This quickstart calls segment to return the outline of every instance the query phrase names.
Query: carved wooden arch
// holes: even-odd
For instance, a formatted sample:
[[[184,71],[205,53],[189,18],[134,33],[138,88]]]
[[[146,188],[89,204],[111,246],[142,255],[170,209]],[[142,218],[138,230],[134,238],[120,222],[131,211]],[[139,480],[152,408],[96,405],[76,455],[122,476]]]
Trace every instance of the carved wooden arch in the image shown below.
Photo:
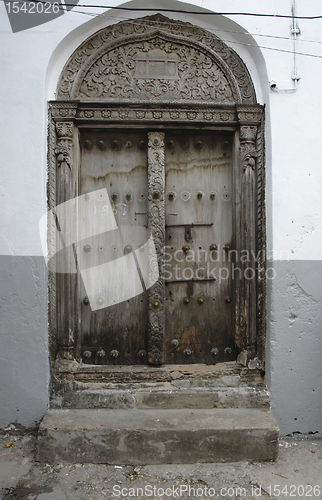
[[[148,170],[149,184],[149,224],[156,246],[160,251],[158,256],[160,279],[149,291],[149,363],[161,364],[164,327],[164,315],[162,249],[164,245],[164,158],[163,129],[184,126],[234,131],[235,151],[234,177],[235,187],[235,247],[240,256],[243,250],[256,257],[256,261],[240,263],[242,274],[251,267],[256,278],[252,280],[235,279],[235,334],[236,344],[244,362],[257,357],[264,365],[266,318],[266,275],[264,121],[263,106],[257,105],[253,83],[245,65],[238,55],[214,35],[198,27],[156,15],[107,27],[89,38],[74,52],[62,71],[57,88],[57,100],[50,103],[49,114],[48,171],[48,206],[54,210],[56,205],[78,195],[78,167],[79,163],[78,126],[135,126],[138,122],[154,131],[149,134]],[[78,313],[77,276],[58,276],[53,266],[49,272],[49,305],[51,352],[53,361],[58,352],[60,358],[68,360],[80,359],[80,342],[78,338]],[[149,71],[144,61],[160,62],[161,58],[169,63],[170,70],[161,76]],[[54,254],[56,228],[51,226],[52,218],[48,228],[48,246]],[[63,304],[57,291],[62,286],[68,299]],[[152,301],[159,301],[161,305],[156,311],[152,306]],[[154,193],[157,189],[160,195],[156,202]]]
[[[57,88],[57,99],[62,100],[118,100],[122,99],[141,100],[152,98],[188,101],[197,100],[224,103],[256,104],[256,97],[252,81],[245,65],[238,55],[215,35],[191,24],[171,20],[159,14],[141,19],[121,22],[116,25],[107,27],[86,40],[73,54],[63,69]],[[171,79],[159,77],[165,90],[158,95],[153,92],[153,84],[148,89],[143,80],[157,80],[152,76],[140,75],[135,64],[135,57],[139,50],[145,55],[154,47],[159,47],[160,51],[177,55],[179,68],[177,78],[173,74]],[[188,70],[188,76],[185,71],[185,66]],[[176,88],[177,82],[181,88]],[[190,74],[193,67],[194,74]],[[176,61],[172,61],[174,67]],[[136,63],[140,62],[138,57]]]

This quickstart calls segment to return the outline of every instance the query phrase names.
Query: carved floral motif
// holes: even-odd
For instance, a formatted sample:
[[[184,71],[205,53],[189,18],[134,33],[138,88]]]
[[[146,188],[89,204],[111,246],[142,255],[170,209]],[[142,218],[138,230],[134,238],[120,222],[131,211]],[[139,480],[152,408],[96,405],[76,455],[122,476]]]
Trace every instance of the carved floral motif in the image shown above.
[[[149,142],[148,149],[148,204],[149,208],[148,213],[148,226],[154,241],[157,254],[159,271],[159,280],[148,290],[149,302],[149,323],[148,346],[148,359],[150,364],[158,364],[162,363],[162,358],[164,331],[164,291],[163,268],[163,251],[165,243],[165,201],[164,197],[165,181],[164,132],[150,132],[148,135]],[[159,307],[154,308],[153,303],[160,303]]]
[[[234,101],[233,93],[230,85],[222,70],[218,66],[209,56],[191,47],[166,41],[158,37],[149,41],[127,44],[109,51],[99,58],[86,73],[79,91],[79,97],[83,99],[113,98],[162,99],[209,100],[229,103]],[[177,60],[170,61],[174,65],[171,70],[167,69],[169,61],[168,56],[176,56]],[[158,47],[158,60],[151,59]],[[141,73],[137,71],[139,62],[142,67]],[[145,67],[150,62],[149,71]],[[171,74],[177,72],[177,77]],[[146,59],[142,60],[142,53]]]
[[[57,123],[56,124],[56,128],[57,136],[60,137],[72,137],[73,135],[73,123],[69,122],[59,122]]]

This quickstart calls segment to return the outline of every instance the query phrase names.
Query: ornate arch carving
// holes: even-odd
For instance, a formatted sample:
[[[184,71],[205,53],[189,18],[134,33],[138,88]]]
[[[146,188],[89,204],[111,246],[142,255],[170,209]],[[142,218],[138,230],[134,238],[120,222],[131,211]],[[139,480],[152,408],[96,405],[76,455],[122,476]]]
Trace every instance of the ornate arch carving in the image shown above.
[[[236,53],[216,36],[205,30],[190,24],[171,20],[159,14],[132,21],[125,21],[103,29],[89,38],[73,53],[63,70],[58,83],[57,92],[57,100],[105,101],[114,102],[149,102],[153,101],[166,102],[184,102],[222,104],[256,104],[256,98],[254,88],[246,66]]]

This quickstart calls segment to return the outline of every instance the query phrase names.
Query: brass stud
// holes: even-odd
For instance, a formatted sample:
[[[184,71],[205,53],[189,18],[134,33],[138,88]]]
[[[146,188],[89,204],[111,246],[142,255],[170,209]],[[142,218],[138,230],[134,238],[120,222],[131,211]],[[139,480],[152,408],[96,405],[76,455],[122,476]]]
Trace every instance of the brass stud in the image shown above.
[[[192,353],[191,349],[187,348],[186,347],[183,351],[184,355],[188,356],[192,355]]]
[[[155,310],[156,309],[160,308],[161,304],[162,303],[158,300],[154,300],[153,302],[152,300],[152,306]]]
[[[188,252],[190,250],[190,246],[188,244],[184,244],[182,247],[183,252]]]
[[[101,139],[98,143],[98,148],[102,150],[104,150],[106,146],[105,147],[105,142],[102,140]]]
[[[89,303],[89,298],[88,297],[84,297],[83,299],[83,303],[86,305],[90,304]]]
[[[216,244],[211,244],[209,248],[211,252],[212,251],[216,251],[218,248]]]
[[[197,299],[198,304],[203,304],[204,303],[204,299],[201,297]]]
[[[224,349],[224,353],[227,354],[231,354],[232,352],[232,351],[231,347],[227,347]]]
[[[227,245],[224,245],[223,249],[226,251],[229,251],[231,248],[229,244],[225,244]]]
[[[199,191],[197,194],[197,198],[199,199],[202,199],[203,195],[203,192]]]
[[[138,353],[139,357],[140,357],[142,358],[146,356],[146,351],[143,349],[141,349],[141,351],[140,349]]]
[[[184,297],[183,302],[185,305],[189,304],[190,303],[190,299],[188,297]]]
[[[92,142],[90,140],[86,140],[84,143],[84,147],[87,149],[91,149],[92,145]]]
[[[171,346],[175,348],[178,348],[180,344],[178,340],[177,339],[173,339],[171,342]]]
[[[201,149],[202,147],[202,142],[201,141],[197,141],[195,144],[195,148],[197,149]]]
[[[231,298],[230,297],[226,297],[225,300],[226,303],[229,304],[231,303]]]
[[[115,349],[113,349],[110,354],[111,354],[111,356],[115,358],[119,356],[119,351]]]
[[[211,353],[213,356],[217,356],[219,352],[219,349],[217,348],[213,348],[212,350],[211,348]]]

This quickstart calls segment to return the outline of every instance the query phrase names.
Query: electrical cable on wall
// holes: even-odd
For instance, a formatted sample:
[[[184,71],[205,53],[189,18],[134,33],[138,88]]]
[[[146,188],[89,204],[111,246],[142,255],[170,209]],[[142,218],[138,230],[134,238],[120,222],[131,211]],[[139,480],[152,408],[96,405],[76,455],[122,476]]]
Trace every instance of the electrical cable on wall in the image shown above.
[[[183,14],[221,16],[221,15],[228,16],[240,16],[263,17],[293,19],[294,15],[272,14],[259,13],[237,12],[224,12],[202,11],[194,11],[174,9],[158,8],[152,8],[144,7],[140,8],[132,7],[116,6],[102,5],[81,4],[69,3],[65,1],[64,4],[67,7],[74,7],[78,4],[78,7],[87,8],[99,8],[119,10],[127,11],[140,12],[153,12],[157,13],[164,12],[179,13]],[[313,20],[322,19],[322,15],[317,15],[315,16],[295,16],[297,20],[298,19],[309,20]],[[35,0],[39,3],[46,3],[47,0]],[[6,3],[11,3],[15,2],[15,0],[6,0]]]
[[[257,48],[284,53],[293,54],[294,60],[294,66],[292,75],[292,79],[294,83],[294,87],[289,89],[279,89],[274,79],[269,82],[271,89],[276,92],[295,92],[300,77],[297,73],[296,56],[304,56],[322,59],[322,55],[296,51],[296,47],[297,37],[300,33],[297,20],[300,19],[320,19],[322,16],[296,16],[294,8],[292,8],[292,16],[258,14],[258,16],[279,17],[288,18],[292,19],[291,33],[293,41],[293,49],[290,50],[237,41],[229,39],[229,40],[221,38],[222,41],[228,44],[233,44]],[[136,22],[131,18],[121,16],[117,16],[104,13],[85,12],[74,9],[70,13],[80,14],[92,17],[99,17],[118,20],[125,20],[134,25],[139,26],[146,26],[141,22]],[[216,33],[218,31],[229,33],[254,36],[255,37],[263,37],[280,39],[285,40],[290,40],[290,37],[282,36],[269,35],[258,33],[251,33],[234,30],[227,30],[219,28],[210,28],[209,26],[208,31]],[[76,5],[79,7],[94,7],[115,9],[118,7],[109,7],[101,5]],[[163,9],[124,9],[122,10],[129,10],[152,11],[159,12]],[[67,6],[71,6],[74,4],[69,4],[62,2],[58,9],[65,11]],[[5,0],[6,4],[14,1],[18,4],[23,4],[27,0]],[[322,44],[322,41],[316,40],[308,40],[302,39],[303,42]],[[185,13],[189,11],[178,11],[169,9],[169,11]],[[44,3],[48,0],[35,0],[40,3]],[[244,13],[244,15],[252,15],[257,16],[257,14]],[[157,20],[159,29],[162,22]],[[220,13],[220,15],[227,15],[232,13]],[[149,23],[154,22],[150,19]],[[180,34],[179,29],[176,33]],[[295,0],[293,6],[295,7]],[[211,12],[206,14],[212,14]],[[237,15],[243,15],[240,13]]]
[[[291,93],[296,91],[298,88],[298,84],[300,77],[298,73],[297,64],[297,54],[296,50],[297,42],[297,38],[301,32],[298,23],[298,19],[296,16],[296,0],[293,0],[292,11],[292,20],[291,33],[293,37],[293,71],[291,77],[293,84],[293,88],[286,88],[282,89],[278,87],[276,81],[272,80],[269,82],[271,90],[275,92]]]

